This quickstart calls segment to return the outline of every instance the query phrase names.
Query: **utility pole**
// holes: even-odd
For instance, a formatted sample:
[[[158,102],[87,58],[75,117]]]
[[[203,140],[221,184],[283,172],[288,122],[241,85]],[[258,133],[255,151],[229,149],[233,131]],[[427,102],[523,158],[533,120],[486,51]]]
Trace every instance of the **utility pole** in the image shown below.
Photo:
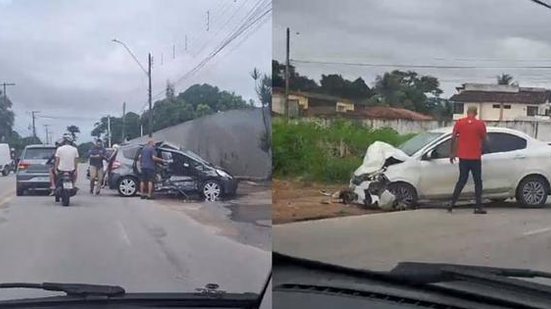
[[[148,126],[149,135],[150,139],[152,136],[152,128],[153,130],[152,122],[153,124],[152,118],[153,114],[152,107],[152,86],[151,77],[152,57],[150,52],[148,55],[148,85],[149,83],[148,92],[149,113],[148,117],[149,127]]]
[[[210,29],[210,11],[207,10],[207,24],[206,31],[209,31]]]
[[[290,30],[287,26],[286,33],[286,53],[285,74],[285,89],[284,110],[285,116],[288,121],[289,118],[289,104],[288,100],[289,94],[289,65],[290,43]]]
[[[6,87],[9,86],[13,86],[17,85],[14,83],[7,83],[5,82],[1,84],[3,88],[3,92],[2,93],[4,98],[4,102],[7,102],[7,98]]]
[[[48,129],[49,125],[47,124],[42,125],[44,126],[45,130],[45,135],[46,137],[45,144],[49,144],[50,143],[49,140],[50,140],[49,137],[49,127]]]
[[[111,124],[110,115],[107,116],[108,124],[107,122],[108,128],[108,147],[111,148]]]
[[[174,43],[173,45],[173,59],[175,59],[176,49],[176,47]]]
[[[126,107],[126,102],[123,102],[123,107],[122,124],[122,141],[124,142],[126,138],[125,125]]]
[[[186,33],[185,38],[185,42],[184,49],[186,53],[188,50],[188,38]]]
[[[33,137],[35,138],[37,137],[36,132],[36,128],[35,124],[36,114],[41,113],[38,111],[31,111],[32,119],[32,127]]]

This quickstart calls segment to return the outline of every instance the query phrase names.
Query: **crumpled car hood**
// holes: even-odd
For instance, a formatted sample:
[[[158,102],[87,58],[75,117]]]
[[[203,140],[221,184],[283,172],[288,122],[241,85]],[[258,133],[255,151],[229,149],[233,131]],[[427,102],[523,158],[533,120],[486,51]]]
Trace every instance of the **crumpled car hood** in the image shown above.
[[[359,176],[376,172],[382,169],[383,167],[398,163],[403,162],[409,159],[410,157],[402,151],[389,144],[384,142],[377,141],[369,146],[364,157],[362,165],[356,169],[353,176]]]

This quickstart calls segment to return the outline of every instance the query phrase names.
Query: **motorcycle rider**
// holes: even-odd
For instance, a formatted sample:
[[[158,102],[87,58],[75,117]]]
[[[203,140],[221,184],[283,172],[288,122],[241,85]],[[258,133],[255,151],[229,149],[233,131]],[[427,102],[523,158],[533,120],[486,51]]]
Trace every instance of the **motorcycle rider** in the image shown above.
[[[62,141],[62,145],[56,150],[55,155],[55,171],[57,175],[64,172],[70,172],[72,175],[73,184],[75,184],[78,174],[77,170],[78,164],[78,160],[79,156],[77,148],[73,144],[73,139],[71,134],[66,133],[68,134],[64,134]]]
[[[51,189],[50,195],[53,195],[56,187],[55,176],[55,151],[51,156],[46,163],[46,165],[50,166],[49,170],[50,186],[50,191]],[[56,152],[61,145],[63,140],[62,138],[55,142]]]

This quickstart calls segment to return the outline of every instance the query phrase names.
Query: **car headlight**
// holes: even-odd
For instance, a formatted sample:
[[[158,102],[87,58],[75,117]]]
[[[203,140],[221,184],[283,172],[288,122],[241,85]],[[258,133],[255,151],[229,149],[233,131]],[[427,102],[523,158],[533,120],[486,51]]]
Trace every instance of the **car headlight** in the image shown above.
[[[225,171],[217,169],[216,172],[222,177],[228,178],[232,178],[232,176],[225,172]]]

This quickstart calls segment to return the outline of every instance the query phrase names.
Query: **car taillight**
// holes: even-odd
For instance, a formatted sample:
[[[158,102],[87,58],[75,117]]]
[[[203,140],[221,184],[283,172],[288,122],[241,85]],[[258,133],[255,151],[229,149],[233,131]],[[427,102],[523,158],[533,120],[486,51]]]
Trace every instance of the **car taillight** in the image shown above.
[[[120,167],[121,165],[122,164],[118,161],[114,161],[111,167],[111,170],[114,170]]]
[[[24,170],[30,167],[30,163],[24,162],[20,162],[18,165],[18,169],[23,170]]]

